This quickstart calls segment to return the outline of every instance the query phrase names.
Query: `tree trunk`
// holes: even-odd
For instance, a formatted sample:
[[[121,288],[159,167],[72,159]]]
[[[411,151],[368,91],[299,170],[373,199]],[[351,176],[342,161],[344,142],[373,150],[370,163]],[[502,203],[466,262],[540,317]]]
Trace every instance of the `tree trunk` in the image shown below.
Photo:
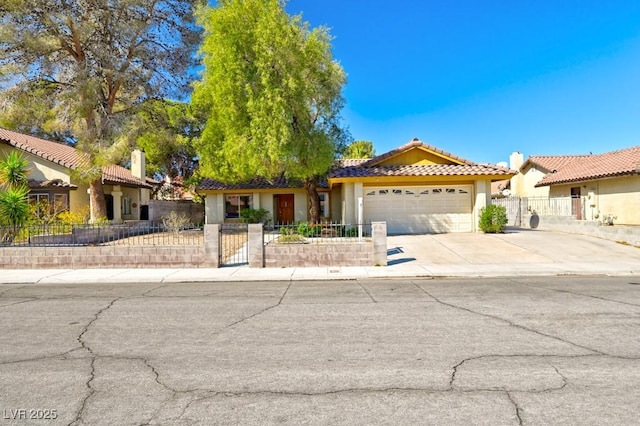
[[[90,191],[91,209],[91,223],[100,218],[107,219],[107,214],[106,202],[102,180],[102,176],[89,184]]]
[[[320,223],[320,200],[317,191],[317,184],[316,179],[312,178],[305,181],[304,186],[307,191],[308,201],[309,199],[309,219],[310,223],[315,224]]]

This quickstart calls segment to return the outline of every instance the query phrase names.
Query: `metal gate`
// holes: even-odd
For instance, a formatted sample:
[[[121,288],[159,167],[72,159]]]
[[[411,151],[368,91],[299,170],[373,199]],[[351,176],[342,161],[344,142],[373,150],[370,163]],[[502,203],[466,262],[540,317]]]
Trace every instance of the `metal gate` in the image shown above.
[[[220,226],[219,253],[219,262],[220,266],[233,266],[248,265],[248,224],[242,223],[225,223]]]

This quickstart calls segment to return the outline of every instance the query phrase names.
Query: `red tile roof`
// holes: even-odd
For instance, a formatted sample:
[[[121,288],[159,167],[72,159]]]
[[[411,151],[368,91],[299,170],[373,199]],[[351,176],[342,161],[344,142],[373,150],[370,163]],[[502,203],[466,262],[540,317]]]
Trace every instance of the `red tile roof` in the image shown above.
[[[330,172],[330,178],[359,177],[402,176],[477,176],[500,175],[509,176],[514,174],[515,172],[501,166],[484,164],[475,164],[445,164],[423,165],[404,165],[382,166],[375,166],[365,167],[365,165],[340,168]]]
[[[535,185],[536,187],[606,178],[621,176],[640,174],[640,146],[636,146],[630,148],[599,154],[584,156],[577,156],[572,160],[554,172],[549,173],[539,182]]]
[[[0,142],[5,143],[16,148],[72,170],[75,170],[90,163],[87,155],[70,146],[59,143],[38,138],[0,128]],[[123,185],[147,188],[151,188],[150,184],[132,175],[129,169],[117,165],[110,165],[103,168],[103,182],[108,184]]]
[[[530,156],[520,169],[521,171],[530,165],[535,166],[539,169],[547,173],[557,170],[574,161],[588,156],[590,155],[558,155],[554,156]]]

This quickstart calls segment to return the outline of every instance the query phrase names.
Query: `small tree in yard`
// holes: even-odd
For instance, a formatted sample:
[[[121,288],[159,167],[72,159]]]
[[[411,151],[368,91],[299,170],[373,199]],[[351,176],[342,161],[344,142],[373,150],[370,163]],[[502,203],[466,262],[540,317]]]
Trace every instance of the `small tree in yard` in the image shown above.
[[[505,206],[489,205],[482,208],[480,213],[479,228],[485,233],[501,233],[505,230],[508,220]]]

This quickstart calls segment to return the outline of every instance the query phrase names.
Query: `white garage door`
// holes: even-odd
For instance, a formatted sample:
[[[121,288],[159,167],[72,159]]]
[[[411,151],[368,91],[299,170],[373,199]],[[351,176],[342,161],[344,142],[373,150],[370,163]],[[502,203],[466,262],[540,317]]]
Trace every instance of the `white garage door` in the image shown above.
[[[441,233],[448,232],[469,232],[473,231],[472,216],[472,185],[446,185],[441,186],[405,187],[364,187],[364,214],[366,222],[377,221],[386,221],[389,234]]]

